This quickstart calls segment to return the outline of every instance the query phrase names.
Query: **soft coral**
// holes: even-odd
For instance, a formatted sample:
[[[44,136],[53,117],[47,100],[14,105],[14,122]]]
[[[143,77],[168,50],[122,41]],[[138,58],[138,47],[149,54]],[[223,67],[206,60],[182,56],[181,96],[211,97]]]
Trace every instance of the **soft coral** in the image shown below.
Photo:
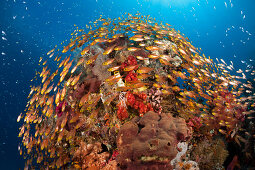
[[[144,93],[135,93],[137,94],[131,93],[129,90],[126,95],[127,100],[127,104],[133,108],[135,109],[139,109],[139,112],[140,116],[143,116],[143,114],[149,111],[153,111],[153,109],[150,103],[146,103],[147,95]]]

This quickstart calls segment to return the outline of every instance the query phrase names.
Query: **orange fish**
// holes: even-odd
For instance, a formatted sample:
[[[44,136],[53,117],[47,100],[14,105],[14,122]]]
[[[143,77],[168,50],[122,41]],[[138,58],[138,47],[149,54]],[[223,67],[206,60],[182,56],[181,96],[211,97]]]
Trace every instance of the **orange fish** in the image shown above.
[[[141,56],[137,56],[135,57],[139,60],[145,60],[145,58]]]
[[[78,66],[77,65],[73,67],[71,71],[71,73],[74,73],[76,70]]]
[[[66,58],[59,64],[59,68],[63,66],[64,63],[67,58]]]
[[[110,58],[112,59],[109,59],[102,64],[105,66],[113,63],[115,59],[114,58]]]
[[[84,48],[81,53],[82,56],[86,54],[90,49],[90,46],[88,46]]]
[[[117,91],[121,91],[121,92],[130,90],[131,88],[132,87],[123,86],[119,86],[121,87],[117,87]]]
[[[79,80],[82,73],[82,72],[77,76],[75,77],[71,83],[72,86],[74,86]]]
[[[156,83],[154,83],[153,86],[157,88],[161,88],[161,85],[160,85]]]
[[[62,51],[62,53],[66,53],[70,48],[70,46],[68,44],[67,47],[66,45]]]
[[[144,48],[148,49],[146,50],[153,51],[160,50],[160,48],[156,46],[148,46]]]
[[[154,68],[144,67],[140,67],[137,71],[137,73],[141,73],[139,74],[144,73],[148,73],[152,71],[153,69],[154,71]]]
[[[77,61],[77,66],[78,66],[84,62],[84,58],[82,58],[84,57],[80,58],[78,62]]]
[[[104,51],[103,55],[107,55],[111,53],[114,49],[116,45],[112,45],[114,46],[109,47]]]
[[[94,63],[97,58],[98,57],[100,53],[97,54],[90,58],[89,59],[86,63],[88,65]]]
[[[160,58],[159,60],[161,64],[171,66],[173,64],[170,64],[167,60]]]
[[[117,70],[122,66],[116,66],[109,68],[108,71],[112,72]]]
[[[157,55],[151,54],[147,56],[149,57],[147,58],[156,59],[157,59],[161,56]]]
[[[140,88],[145,86],[149,84],[147,83],[142,82],[139,82],[135,83],[132,85],[134,89],[135,88]]]
[[[106,99],[104,103],[107,105],[109,105],[119,94],[120,93],[116,93],[114,94],[110,97]]]
[[[60,78],[60,81],[58,82],[62,82],[67,74],[69,70],[66,70],[61,73],[63,73]]]
[[[151,76],[152,75],[146,74],[141,74],[136,77],[140,80],[141,80],[145,79]]]
[[[176,86],[172,87],[173,92],[174,91],[178,91],[177,92],[181,90],[178,86]]]
[[[129,72],[130,71],[137,69],[139,65],[132,65],[125,67],[124,70],[125,71]]]
[[[83,96],[80,100],[79,105],[80,107],[87,102],[89,96],[90,94],[90,90],[88,93]]]
[[[163,42],[158,40],[154,40],[154,44],[155,43],[158,45],[163,45],[164,43]]]
[[[123,46],[117,46],[113,49],[116,51],[119,51],[124,49],[125,48],[127,47]]]
[[[56,105],[60,104],[59,103],[60,97],[60,93],[58,88],[58,91],[56,95],[55,102]]]
[[[123,77],[119,75],[115,75],[111,76],[104,80],[107,82],[111,82],[115,80],[118,80]]]
[[[139,48],[133,47],[129,47],[128,50],[129,51],[133,52],[141,49]]]
[[[180,50],[181,54],[186,55],[188,54],[181,48],[179,48],[179,52]]]
[[[129,39],[137,42],[145,40],[144,39],[140,37],[132,37]]]
[[[139,43],[139,46],[143,47],[147,45],[144,43]]]

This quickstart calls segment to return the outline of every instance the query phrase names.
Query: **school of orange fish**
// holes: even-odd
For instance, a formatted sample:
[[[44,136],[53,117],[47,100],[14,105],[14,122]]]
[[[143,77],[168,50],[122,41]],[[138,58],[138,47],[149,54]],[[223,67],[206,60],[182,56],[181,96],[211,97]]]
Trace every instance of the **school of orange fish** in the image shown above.
[[[69,167],[86,169],[88,162],[78,159],[78,150],[85,144],[92,144],[98,141],[112,146],[108,140],[109,136],[115,134],[108,129],[113,129],[117,133],[122,124],[135,116],[141,116],[150,110],[155,110],[148,96],[148,90],[155,89],[162,91],[163,100],[170,96],[176,110],[174,114],[184,118],[187,122],[198,117],[201,121],[202,127],[206,127],[208,135],[222,135],[228,138],[234,138],[238,141],[239,124],[245,119],[252,119],[255,95],[252,85],[254,78],[250,81],[246,80],[246,76],[254,76],[254,69],[247,72],[238,69],[234,75],[229,74],[235,70],[233,63],[228,66],[224,60],[218,61],[217,65],[212,59],[199,55],[200,51],[193,46],[181,33],[175,30],[168,24],[158,23],[149,16],[127,14],[121,18],[111,19],[105,19],[101,17],[89,26],[85,26],[88,33],[77,28],[72,34],[70,43],[59,49],[56,47],[47,53],[49,60],[41,57],[39,62],[43,67],[41,72],[37,73],[33,81],[40,80],[41,84],[37,86],[32,86],[28,98],[26,110],[18,116],[18,122],[23,118],[23,122],[18,136],[22,138],[22,146],[19,151],[27,160],[26,167],[32,167],[33,160],[45,167],[52,168]],[[55,71],[45,64],[49,62],[57,62],[58,67]],[[106,163],[104,159],[98,166],[102,168]],[[102,131],[105,127],[107,129],[104,136]]]

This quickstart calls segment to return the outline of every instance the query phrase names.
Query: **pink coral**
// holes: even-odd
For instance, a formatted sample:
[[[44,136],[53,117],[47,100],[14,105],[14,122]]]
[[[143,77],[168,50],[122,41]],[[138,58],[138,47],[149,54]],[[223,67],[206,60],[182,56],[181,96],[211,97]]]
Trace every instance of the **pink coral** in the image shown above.
[[[58,117],[61,117],[63,113],[62,108],[64,103],[65,106],[67,106],[67,103],[64,101],[62,102],[57,106],[56,107],[56,113]]]
[[[199,117],[193,117],[191,120],[190,118],[187,124],[188,125],[194,129],[199,130],[199,128],[203,125],[202,122],[201,118]]]

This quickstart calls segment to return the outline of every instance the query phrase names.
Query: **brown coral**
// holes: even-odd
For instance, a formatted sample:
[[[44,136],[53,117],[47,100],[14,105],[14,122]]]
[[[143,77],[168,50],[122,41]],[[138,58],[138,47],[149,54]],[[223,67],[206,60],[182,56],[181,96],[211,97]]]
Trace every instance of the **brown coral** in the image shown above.
[[[97,142],[93,144],[87,144],[81,141],[80,144],[79,148],[75,151],[74,156],[74,160],[81,163],[80,165],[76,165],[76,168],[96,170],[98,170],[105,166],[106,162],[106,159],[108,159],[110,155],[108,152],[102,152],[102,150],[101,143]]]
[[[119,149],[119,154],[116,160],[121,166],[121,168],[125,167],[128,169],[133,169],[139,166],[138,170],[139,169],[145,169],[149,167],[155,167],[157,169],[163,168],[167,169],[171,169],[169,161],[175,157],[178,152],[176,146],[178,142],[188,139],[191,135],[190,130],[186,125],[185,120],[181,118],[175,118],[168,114],[163,113],[160,115],[154,112],[150,111],[145,114],[140,120],[136,117],[131,120],[123,125],[120,130],[117,139],[117,145]]]
[[[196,160],[196,158],[200,169],[221,169],[223,168],[223,164],[225,160],[228,155],[228,151],[226,150],[226,146],[224,142],[221,138],[216,138],[218,139],[210,140],[204,140],[198,143],[197,145],[191,153],[191,159]]]

